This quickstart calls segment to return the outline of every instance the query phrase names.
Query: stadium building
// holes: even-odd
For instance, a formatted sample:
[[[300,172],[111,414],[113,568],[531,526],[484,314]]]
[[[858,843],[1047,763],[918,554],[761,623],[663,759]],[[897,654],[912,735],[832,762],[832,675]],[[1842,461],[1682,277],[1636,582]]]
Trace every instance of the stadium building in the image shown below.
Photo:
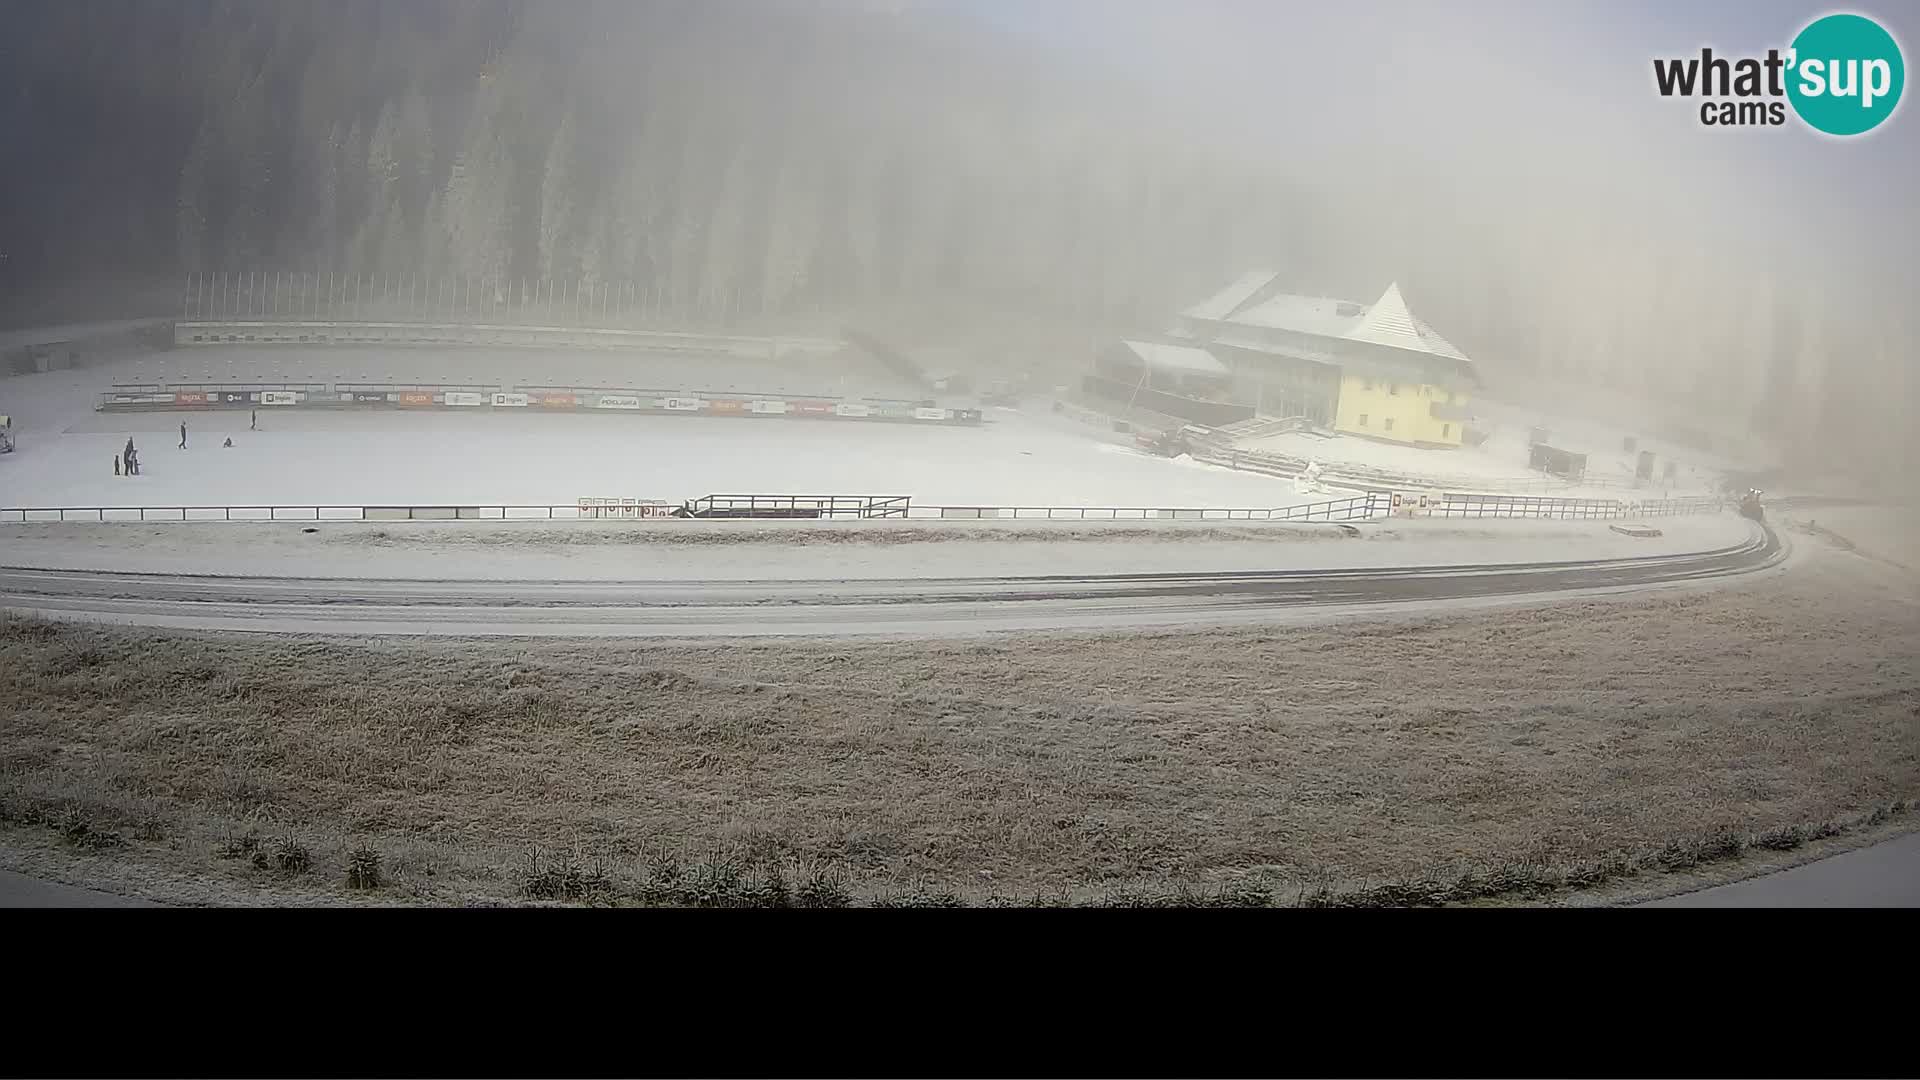
[[[1164,343],[1123,342],[1101,354],[1088,389],[1110,398],[1125,396],[1164,413],[1216,425],[1244,418],[1301,419],[1339,432],[1412,445],[1455,448],[1461,444],[1469,393],[1480,385],[1472,360],[1410,312],[1396,283],[1371,304],[1282,293],[1277,273],[1255,271],[1182,313]]]

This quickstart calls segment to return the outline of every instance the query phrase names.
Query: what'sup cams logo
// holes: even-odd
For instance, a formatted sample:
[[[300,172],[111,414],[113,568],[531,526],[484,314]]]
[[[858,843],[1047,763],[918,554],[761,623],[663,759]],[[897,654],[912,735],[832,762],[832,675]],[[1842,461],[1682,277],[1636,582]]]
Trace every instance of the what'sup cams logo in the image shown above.
[[[1830,136],[1846,137],[1864,134],[1878,127],[1896,111],[1904,85],[1904,63],[1899,45],[1888,31],[1866,16],[1842,13],[1817,18],[1800,31],[1786,50],[1769,49],[1764,58],[1726,58],[1704,47],[1697,56],[1653,60],[1656,87],[1662,97],[1699,98],[1698,117],[1703,126],[1778,126],[1787,123],[1787,105],[1808,126]]]

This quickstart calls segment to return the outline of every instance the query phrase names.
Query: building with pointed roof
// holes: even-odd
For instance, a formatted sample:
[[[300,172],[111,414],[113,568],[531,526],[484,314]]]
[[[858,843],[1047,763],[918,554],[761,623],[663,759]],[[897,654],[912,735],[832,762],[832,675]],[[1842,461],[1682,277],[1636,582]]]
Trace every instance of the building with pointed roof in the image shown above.
[[[1418,445],[1459,446],[1468,393],[1480,385],[1472,360],[1412,313],[1395,283],[1371,304],[1281,293],[1278,273],[1263,271],[1246,274],[1225,289],[1183,312],[1168,338],[1181,344],[1206,350],[1224,365],[1231,399],[1253,406],[1256,416],[1302,417],[1341,432]]]

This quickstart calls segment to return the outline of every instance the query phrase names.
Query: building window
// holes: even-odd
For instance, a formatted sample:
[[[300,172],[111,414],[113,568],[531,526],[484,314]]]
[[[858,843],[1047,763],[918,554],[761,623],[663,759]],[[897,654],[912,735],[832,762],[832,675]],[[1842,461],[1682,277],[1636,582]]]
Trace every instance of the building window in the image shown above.
[[[1358,426],[1363,427],[1363,428],[1368,426],[1369,419],[1368,414],[1359,414],[1358,419]]]
[[[1383,429],[1389,432],[1393,430],[1394,422],[1393,418],[1390,417],[1383,420]]]
[[[1451,427],[1450,423],[1445,423],[1442,430],[1443,440],[1451,437]]]

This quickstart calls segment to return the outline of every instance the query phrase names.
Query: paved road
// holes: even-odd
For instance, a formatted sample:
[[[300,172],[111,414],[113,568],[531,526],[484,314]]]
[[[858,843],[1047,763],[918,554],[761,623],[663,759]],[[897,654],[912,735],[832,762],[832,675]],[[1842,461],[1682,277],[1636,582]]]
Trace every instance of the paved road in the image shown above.
[[[0,871],[0,908],[152,908],[165,906],[150,901],[42,881],[9,871]]]
[[[1644,906],[1682,908],[1831,907],[1920,907],[1920,832],[1773,874],[1652,902]]]
[[[959,634],[1018,629],[1091,629],[1133,625],[1222,624],[1269,621],[1290,612],[1440,601],[1484,601],[1543,594],[1638,589],[1727,577],[1775,565],[1785,554],[1773,532],[1755,527],[1740,544],[1706,552],[1612,560],[1288,571],[862,580],[712,581],[456,581],[233,577],[0,568],[0,608],[66,618],[178,628],[377,635],[698,636],[845,634]]]

